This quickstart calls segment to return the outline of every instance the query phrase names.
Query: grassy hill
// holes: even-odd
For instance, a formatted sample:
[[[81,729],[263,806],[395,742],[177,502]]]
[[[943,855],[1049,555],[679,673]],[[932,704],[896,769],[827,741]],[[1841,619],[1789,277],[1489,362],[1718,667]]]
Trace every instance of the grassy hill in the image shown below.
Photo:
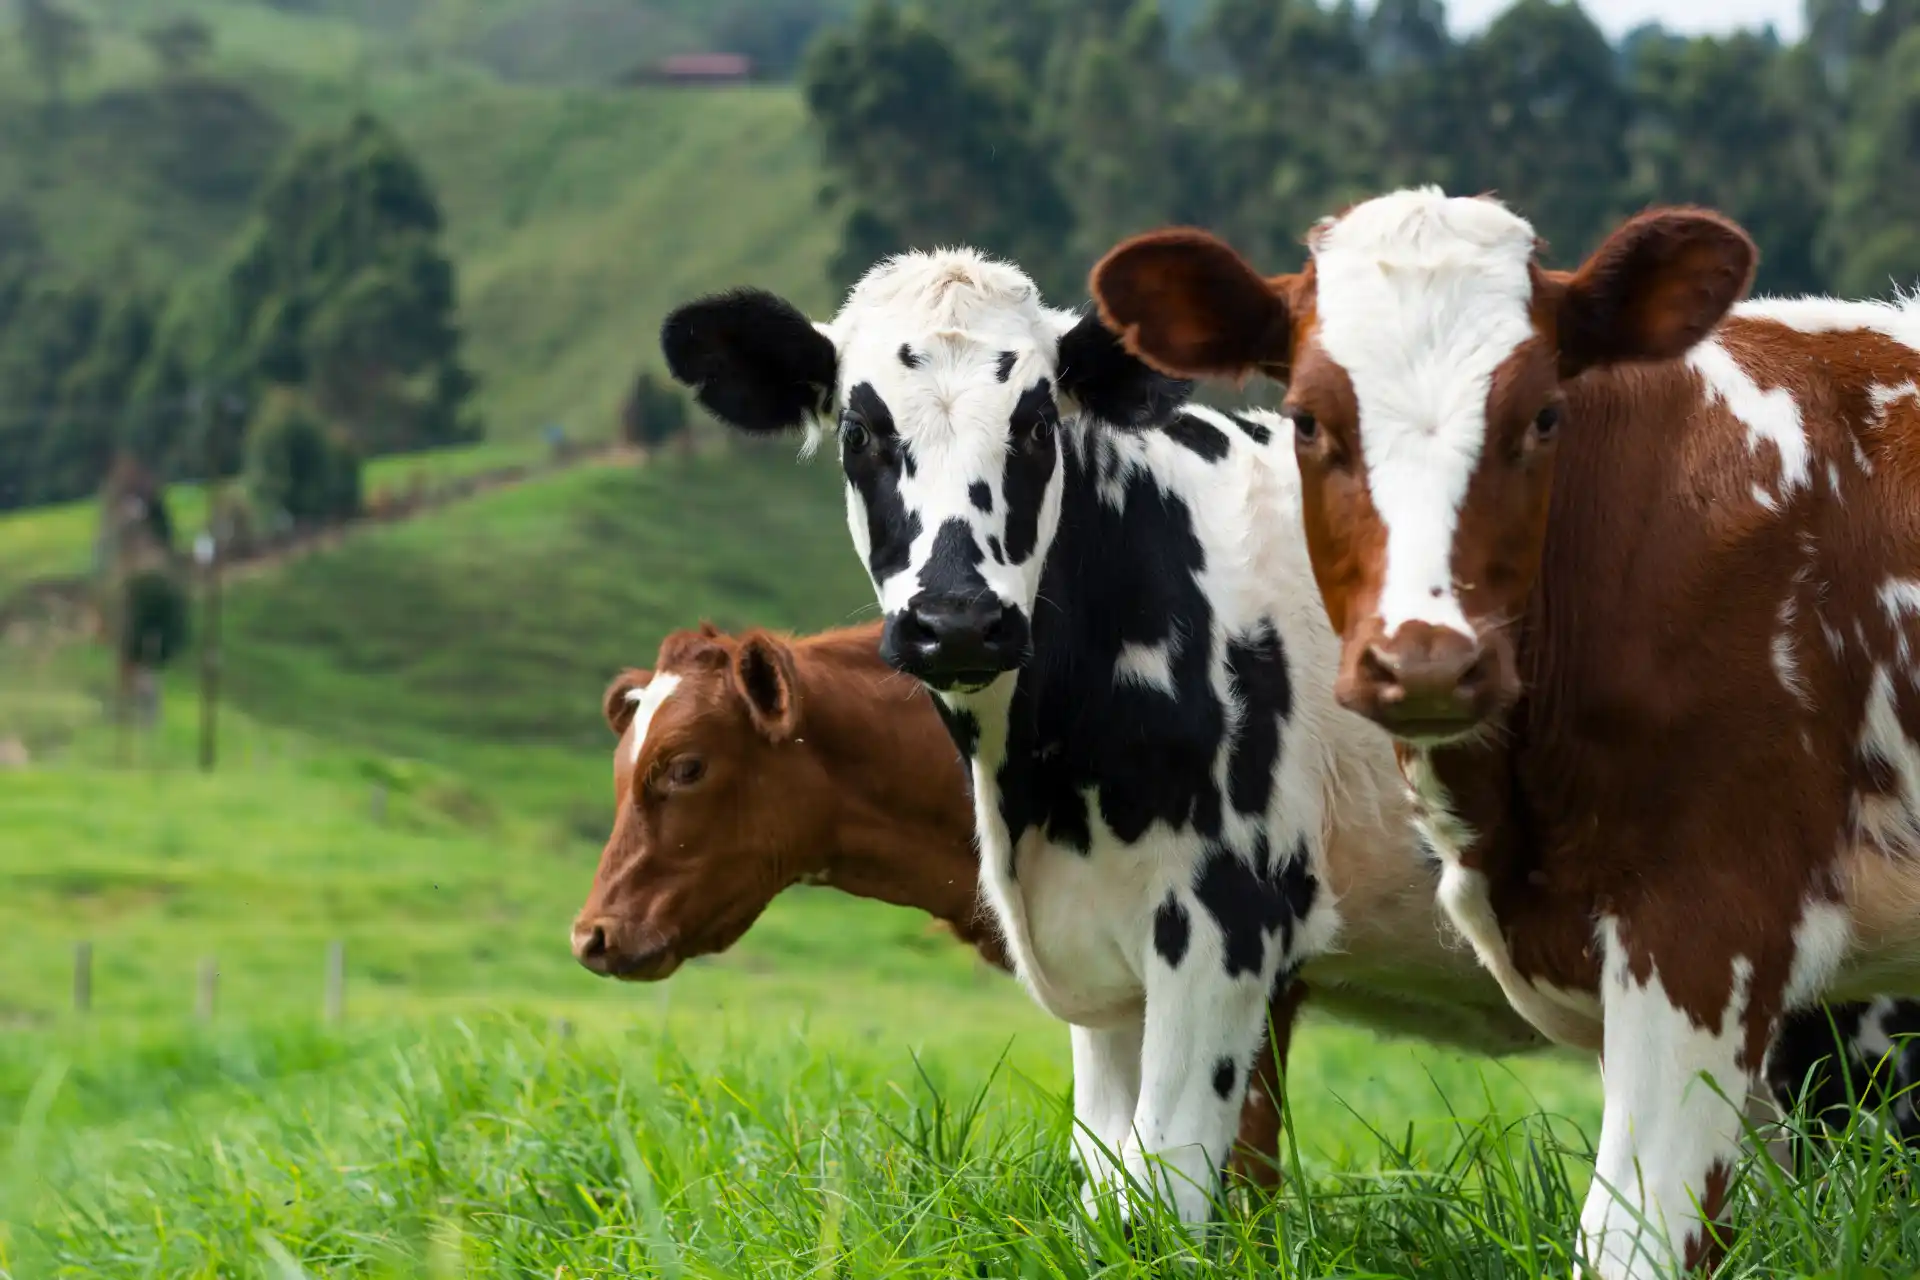
[[[580,435],[609,435],[620,397],[641,362],[657,362],[657,324],[669,306],[695,293],[751,279],[823,308],[834,300],[824,269],[835,232],[816,200],[822,177],[800,102],[789,87],[708,90],[628,89],[509,81],[463,50],[472,24],[513,16],[501,4],[417,5],[419,28],[378,20],[382,5],[150,0],[98,0],[82,7],[96,22],[95,56],[61,109],[47,108],[14,47],[0,58],[0,208],[25,212],[61,270],[172,285],[212,270],[246,213],[253,190],[289,140],[365,107],[382,114],[417,151],[441,193],[457,267],[470,360],[482,380],[479,407],[494,438],[528,437],[556,419]],[[219,43],[202,75],[178,81],[161,76],[138,33],[156,19],[188,10],[210,19]]]

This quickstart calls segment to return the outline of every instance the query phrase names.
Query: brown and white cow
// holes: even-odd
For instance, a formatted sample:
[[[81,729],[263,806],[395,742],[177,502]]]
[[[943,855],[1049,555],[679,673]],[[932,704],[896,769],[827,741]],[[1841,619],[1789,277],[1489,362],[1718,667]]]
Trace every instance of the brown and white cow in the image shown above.
[[[809,882],[930,913],[1002,970],[1010,967],[978,892],[979,871],[968,779],[952,739],[921,682],[905,679],[879,656],[880,622],[794,639],[756,630],[732,637],[706,625],[664,639],[654,669],[623,672],[606,692],[605,714],[619,738],[614,757],[616,817],[590,892],[573,928],[574,955],[594,973],[639,981],[666,979],[687,959],[730,948],[784,888]],[[1444,935],[1431,905],[1438,869],[1412,856],[1404,809],[1371,823],[1354,823],[1330,844],[1330,871],[1354,913],[1345,952],[1308,967],[1306,980],[1328,1012],[1391,1034],[1409,1034],[1474,1051],[1505,1054],[1546,1043],[1508,1007],[1497,986]],[[1304,986],[1296,982],[1271,1003],[1274,1053],[1259,1055],[1241,1115],[1234,1165],[1251,1181],[1271,1185],[1279,1165],[1280,1078]],[[1093,1103],[1076,1093],[1076,1112]]]
[[[1743,303],[1756,253],[1740,227],[1704,209],[1655,209],[1625,222],[1573,273],[1544,269],[1530,225],[1495,201],[1421,189],[1369,200],[1316,227],[1304,271],[1266,278],[1205,232],[1162,230],[1119,245],[1093,273],[1104,319],[1147,361],[1178,376],[1265,373],[1286,382],[1314,573],[1342,645],[1338,697],[1395,734],[1426,832],[1448,861],[1440,898],[1517,1008],[1554,1040],[1603,1049],[1606,1105],[1594,1184],[1581,1217],[1581,1248],[1592,1270],[1612,1280],[1708,1261],[1742,1129],[1731,1100],[1746,1097],[1784,1015],[1825,998],[1920,988],[1920,304],[1804,300]]]

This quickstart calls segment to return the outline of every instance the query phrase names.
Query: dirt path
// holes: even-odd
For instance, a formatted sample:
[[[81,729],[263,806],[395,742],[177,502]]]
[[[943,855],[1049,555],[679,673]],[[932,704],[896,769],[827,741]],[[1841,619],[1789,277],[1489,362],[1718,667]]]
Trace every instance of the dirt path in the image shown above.
[[[313,531],[225,563],[224,582],[246,581],[318,552],[331,550],[366,532],[395,525],[474,499],[568,471],[585,468],[639,465],[643,453],[623,445],[575,455],[563,461],[475,474],[453,493],[429,498],[389,515],[369,514],[353,520]]]
[[[225,562],[222,582],[231,583],[255,578],[317,552],[333,549],[364,533],[405,522],[469,500],[579,468],[640,465],[644,458],[642,451],[622,444],[535,464],[508,467],[460,478],[438,493],[429,492],[415,502],[383,512],[371,512],[353,520],[298,534]],[[0,603],[0,636],[18,643],[39,644],[55,638],[81,638],[93,632],[91,579],[42,579],[27,584]]]

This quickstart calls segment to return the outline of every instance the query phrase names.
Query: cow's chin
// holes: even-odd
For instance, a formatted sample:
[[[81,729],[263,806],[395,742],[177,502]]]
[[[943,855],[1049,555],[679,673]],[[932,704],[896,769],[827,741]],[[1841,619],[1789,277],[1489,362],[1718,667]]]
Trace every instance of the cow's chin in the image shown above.
[[[620,968],[613,970],[611,975],[619,981],[637,983],[652,983],[662,981],[672,976],[684,964],[684,958],[676,952],[667,951],[653,954]]]
[[[972,672],[950,673],[921,678],[929,687],[944,695],[953,696],[973,696],[985,691],[1006,672]]]

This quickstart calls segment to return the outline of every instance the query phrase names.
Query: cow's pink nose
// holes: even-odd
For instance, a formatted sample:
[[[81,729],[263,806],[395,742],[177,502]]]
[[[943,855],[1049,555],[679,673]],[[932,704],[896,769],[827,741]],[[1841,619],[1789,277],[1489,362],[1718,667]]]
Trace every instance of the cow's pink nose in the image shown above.
[[[580,921],[575,923],[572,932],[572,950],[577,961],[592,972],[604,975],[609,972],[607,929],[602,921]]]
[[[1396,736],[1414,739],[1445,739],[1469,731],[1489,713],[1495,665],[1490,653],[1473,637],[1453,629],[1412,622],[1401,627],[1391,641],[1376,639],[1366,644],[1335,691],[1344,706],[1375,721]]]

